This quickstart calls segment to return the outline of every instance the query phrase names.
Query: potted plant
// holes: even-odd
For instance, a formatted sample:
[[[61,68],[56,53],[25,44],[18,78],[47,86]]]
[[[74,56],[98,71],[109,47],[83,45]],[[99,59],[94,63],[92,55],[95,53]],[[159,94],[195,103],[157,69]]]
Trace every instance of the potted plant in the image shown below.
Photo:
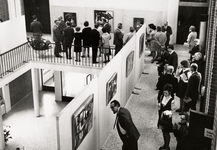
[[[4,131],[3,129],[4,134],[4,138],[6,144],[10,138],[11,140],[12,138],[10,132],[10,126],[4,125]]]
[[[46,52],[47,49],[48,51],[51,47],[50,43],[51,44],[52,43],[48,40],[41,37],[43,36],[39,33],[36,33],[35,36],[31,37],[28,37],[27,39],[29,44],[36,53],[40,56],[40,55],[44,55]]]

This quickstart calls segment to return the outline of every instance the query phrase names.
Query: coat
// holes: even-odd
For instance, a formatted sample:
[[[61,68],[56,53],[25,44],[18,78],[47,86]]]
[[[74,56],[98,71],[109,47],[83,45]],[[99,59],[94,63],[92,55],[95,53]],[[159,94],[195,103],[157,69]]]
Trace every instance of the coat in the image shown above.
[[[73,42],[74,36],[74,29],[70,27],[66,27],[63,31],[64,31],[63,38],[64,36],[64,43],[67,44],[71,44]]]

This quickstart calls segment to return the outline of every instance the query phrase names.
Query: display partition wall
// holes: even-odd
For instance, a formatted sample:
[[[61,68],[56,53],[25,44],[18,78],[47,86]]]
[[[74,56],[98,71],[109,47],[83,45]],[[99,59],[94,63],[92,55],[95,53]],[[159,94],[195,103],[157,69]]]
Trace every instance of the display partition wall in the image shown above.
[[[132,92],[142,73],[144,66],[144,51],[145,47],[144,40],[140,40],[143,35],[145,38],[146,25],[144,24],[132,38],[112,60],[97,74],[96,73],[93,80],[86,86],[82,92],[78,95],[56,116],[57,130],[57,145],[58,149],[65,150],[71,149],[73,150],[78,149],[99,150],[103,145],[108,136],[112,129],[115,120],[115,116],[111,111],[109,106],[109,102],[115,99],[119,101],[123,107],[125,106]]]

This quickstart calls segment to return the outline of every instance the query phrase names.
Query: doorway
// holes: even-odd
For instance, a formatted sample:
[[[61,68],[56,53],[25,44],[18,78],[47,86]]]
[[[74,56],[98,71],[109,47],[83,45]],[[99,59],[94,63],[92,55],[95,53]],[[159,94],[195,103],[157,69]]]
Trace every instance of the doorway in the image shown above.
[[[198,36],[199,36],[200,22],[201,18],[201,14],[207,14],[208,12],[208,7],[201,7],[183,6],[179,6],[178,19],[177,36],[176,44],[184,44],[184,42],[186,42],[189,31],[189,27],[192,25],[196,27],[196,31]]]
[[[24,0],[25,14],[26,26],[26,30],[27,32],[31,32],[30,29],[30,24],[32,21],[32,16],[35,15],[37,16],[38,20],[39,21],[40,21],[43,27],[43,31],[42,32],[47,34],[51,34],[50,19],[50,13],[49,4],[49,0]]]

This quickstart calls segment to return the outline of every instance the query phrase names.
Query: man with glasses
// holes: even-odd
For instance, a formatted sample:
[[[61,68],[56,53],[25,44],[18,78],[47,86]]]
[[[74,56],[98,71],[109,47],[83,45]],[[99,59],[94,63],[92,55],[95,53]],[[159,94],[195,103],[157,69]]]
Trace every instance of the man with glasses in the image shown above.
[[[114,114],[117,114],[114,126],[114,129],[116,125],[118,133],[123,143],[122,150],[138,150],[138,144],[137,142],[140,136],[140,134],[133,122],[130,112],[125,108],[121,107],[119,102],[117,100],[113,100],[110,104],[110,107]]]

